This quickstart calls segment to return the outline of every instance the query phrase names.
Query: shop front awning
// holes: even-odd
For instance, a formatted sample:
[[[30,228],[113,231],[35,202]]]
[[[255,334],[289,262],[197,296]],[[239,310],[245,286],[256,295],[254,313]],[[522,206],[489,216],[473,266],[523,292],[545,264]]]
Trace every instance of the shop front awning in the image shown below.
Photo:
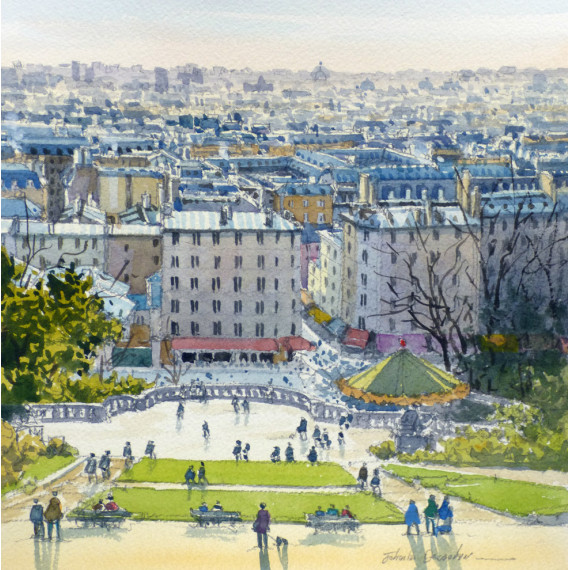
[[[369,332],[364,330],[349,328],[346,332],[343,342],[344,345],[357,347],[363,349],[365,348],[368,341],[369,336]]]
[[[279,352],[281,348],[294,351],[303,350],[314,350],[314,346],[304,338],[296,336],[273,338],[261,338],[257,339],[208,337],[196,337],[176,338],[172,339],[172,347],[174,350],[191,351],[207,351],[212,352],[219,351],[264,352]]]

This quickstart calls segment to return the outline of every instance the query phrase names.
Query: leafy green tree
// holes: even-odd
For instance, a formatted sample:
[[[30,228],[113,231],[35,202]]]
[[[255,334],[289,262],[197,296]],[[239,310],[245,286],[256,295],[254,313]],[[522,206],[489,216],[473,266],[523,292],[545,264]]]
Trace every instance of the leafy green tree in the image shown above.
[[[91,296],[92,278],[76,274],[73,263],[59,274],[48,274],[46,279],[39,279],[35,286],[27,288],[17,284],[24,267],[14,263],[3,247],[2,254],[2,397],[5,403],[39,402],[46,391],[52,390],[57,382],[78,373],[82,374],[88,372],[99,349],[107,342],[114,342],[120,338],[122,327],[118,320],[108,318],[104,311],[104,301],[95,294]]]

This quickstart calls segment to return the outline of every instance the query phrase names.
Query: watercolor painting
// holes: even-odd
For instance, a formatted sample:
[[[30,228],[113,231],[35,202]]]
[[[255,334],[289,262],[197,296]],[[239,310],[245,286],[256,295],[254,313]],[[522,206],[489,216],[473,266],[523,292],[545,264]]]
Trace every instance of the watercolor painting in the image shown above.
[[[134,569],[512,569],[567,568],[568,555],[568,6],[563,0],[387,1],[198,2],[194,0],[58,2],[2,2],[1,168],[2,422],[2,568],[7,570]]]

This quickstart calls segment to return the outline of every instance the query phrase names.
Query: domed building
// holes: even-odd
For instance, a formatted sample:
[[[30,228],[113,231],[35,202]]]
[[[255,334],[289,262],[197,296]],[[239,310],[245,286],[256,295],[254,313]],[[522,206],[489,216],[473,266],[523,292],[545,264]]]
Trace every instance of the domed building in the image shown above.
[[[327,81],[330,77],[330,71],[323,66],[322,61],[320,61],[318,67],[317,65],[311,73],[312,81]]]
[[[367,78],[361,83],[360,87],[360,91],[374,91],[375,89],[375,84],[368,78]]]
[[[383,361],[348,379],[343,379],[338,382],[338,387],[345,395],[379,405],[390,405],[407,406],[415,404],[433,405],[464,398],[469,394],[469,386],[457,379],[449,373],[440,369],[431,363],[412,354],[408,349],[402,348]]]

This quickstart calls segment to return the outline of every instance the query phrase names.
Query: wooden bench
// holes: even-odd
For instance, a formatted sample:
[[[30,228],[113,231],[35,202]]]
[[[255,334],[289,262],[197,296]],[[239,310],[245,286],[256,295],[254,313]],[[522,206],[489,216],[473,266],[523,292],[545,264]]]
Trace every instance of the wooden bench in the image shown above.
[[[95,511],[91,509],[83,509],[74,512],[67,516],[69,519],[73,520],[77,523],[83,523],[83,526],[87,527],[89,526],[105,528],[108,530],[113,527],[118,527],[128,518],[132,517],[132,513],[123,509],[119,509],[115,511],[109,511],[103,510]]]
[[[238,522],[242,522],[241,516],[241,512],[225,511],[208,511],[204,512],[197,509],[191,509],[190,512],[192,517],[198,522],[199,526],[204,527],[211,524],[220,526],[223,523],[229,523],[233,525]]]
[[[336,532],[340,530],[347,532],[354,532],[359,528],[361,523],[357,519],[344,516],[329,515],[319,516],[312,514],[306,514],[306,526],[314,529],[316,534],[318,531],[331,532]]]

